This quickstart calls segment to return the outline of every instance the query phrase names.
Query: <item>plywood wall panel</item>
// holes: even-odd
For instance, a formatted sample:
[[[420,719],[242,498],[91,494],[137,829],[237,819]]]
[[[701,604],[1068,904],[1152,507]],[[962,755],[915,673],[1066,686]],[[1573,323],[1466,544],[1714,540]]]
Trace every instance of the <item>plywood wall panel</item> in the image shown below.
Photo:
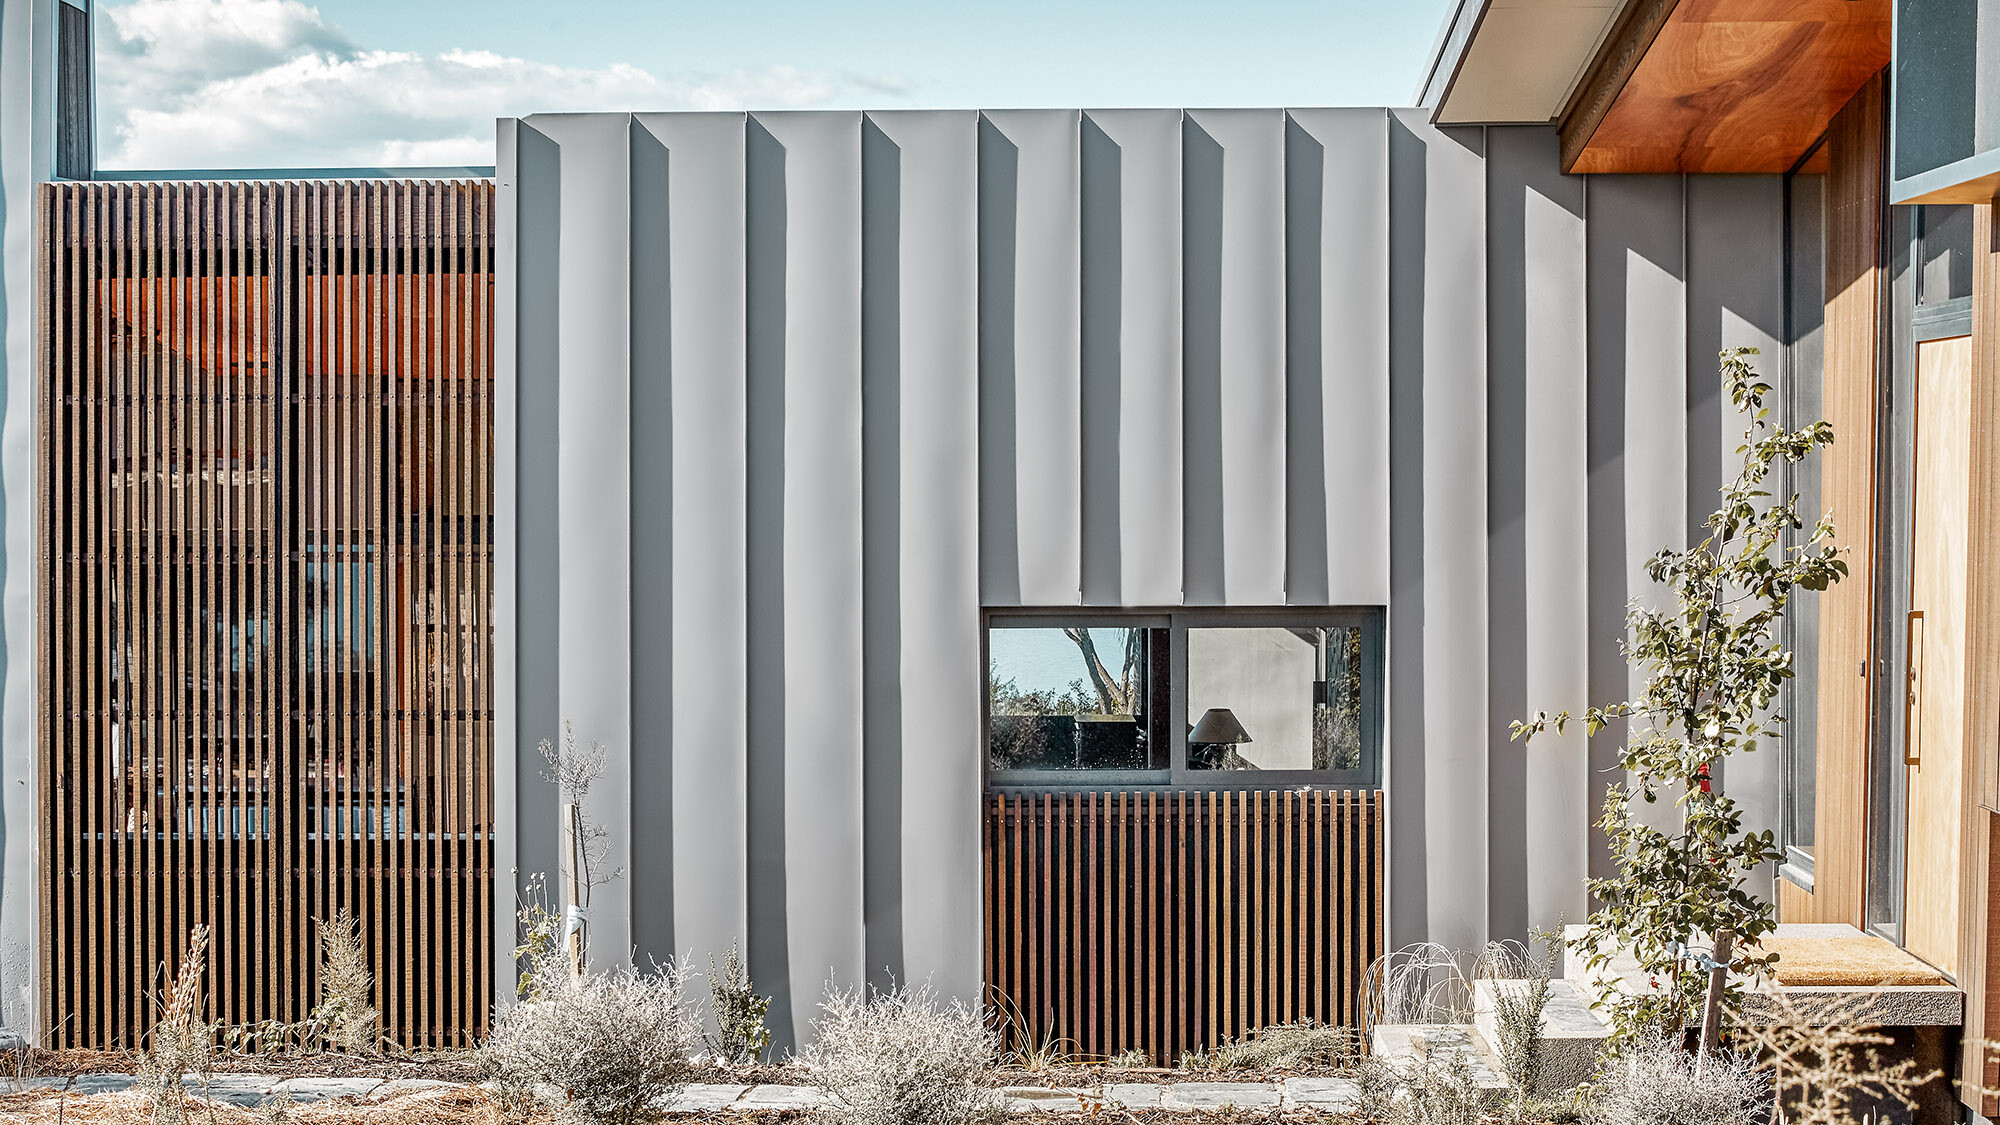
[[[1839,112],[1830,128],[1826,210],[1826,306],[1823,371],[1823,412],[1836,433],[1835,444],[1822,453],[1823,497],[1849,569],[1848,577],[1820,597],[1818,775],[1814,901],[1821,922],[1863,923],[1871,664],[1876,407],[1879,395],[1878,346],[1881,288],[1880,240],[1883,94],[1880,78],[1872,80]]]

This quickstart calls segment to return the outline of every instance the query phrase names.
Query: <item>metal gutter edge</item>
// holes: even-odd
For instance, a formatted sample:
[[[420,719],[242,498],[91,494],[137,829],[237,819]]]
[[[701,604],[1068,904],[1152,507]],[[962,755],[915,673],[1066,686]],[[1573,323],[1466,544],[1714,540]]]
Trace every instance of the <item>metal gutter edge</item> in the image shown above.
[[[1441,28],[1422,81],[1415,94],[1415,104],[1430,112],[1433,122],[1459,73],[1466,51],[1491,4],[1491,0],[1457,0],[1450,17]]]
[[[96,169],[91,179],[98,181],[191,181],[316,180],[359,179],[376,180],[407,179],[493,179],[496,174],[495,166],[468,166],[449,166],[286,168],[187,169]]]

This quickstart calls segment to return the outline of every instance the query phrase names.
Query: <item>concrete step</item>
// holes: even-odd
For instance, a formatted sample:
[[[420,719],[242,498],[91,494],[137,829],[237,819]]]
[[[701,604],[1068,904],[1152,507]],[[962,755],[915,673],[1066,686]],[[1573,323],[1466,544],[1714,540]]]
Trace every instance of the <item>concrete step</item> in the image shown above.
[[[1589,1007],[1590,996],[1579,989],[1577,982],[1567,979],[1550,980],[1550,992],[1542,1014],[1542,1030],[1537,1049],[1539,1064],[1536,1093],[1545,1096],[1559,1095],[1592,1078],[1611,1028]],[[1474,987],[1474,1027],[1487,1054],[1496,1060],[1502,1058],[1498,998],[1502,992],[1521,993],[1529,987],[1528,980],[1478,980]]]
[[[1426,1063],[1446,1063],[1453,1057],[1464,1058],[1474,1085],[1488,1102],[1496,1104],[1511,1096],[1511,1089],[1497,1058],[1485,1046],[1473,1024],[1379,1025],[1372,1030],[1371,1053],[1400,1071],[1414,1070]]]

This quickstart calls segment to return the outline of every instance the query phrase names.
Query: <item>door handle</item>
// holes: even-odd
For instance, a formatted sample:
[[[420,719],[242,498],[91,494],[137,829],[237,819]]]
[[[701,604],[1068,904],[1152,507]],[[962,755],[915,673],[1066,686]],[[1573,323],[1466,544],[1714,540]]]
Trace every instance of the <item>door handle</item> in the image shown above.
[[[1921,709],[1920,700],[1924,627],[1924,614],[1922,610],[1909,611],[1906,623],[1906,653],[1905,764],[1909,766],[1921,766]]]

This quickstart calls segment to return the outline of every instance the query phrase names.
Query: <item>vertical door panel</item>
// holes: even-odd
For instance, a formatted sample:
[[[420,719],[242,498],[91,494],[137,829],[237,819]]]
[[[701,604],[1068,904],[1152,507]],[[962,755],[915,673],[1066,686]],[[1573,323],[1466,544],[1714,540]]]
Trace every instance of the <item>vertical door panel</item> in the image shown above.
[[[1906,745],[1908,835],[1905,892],[1906,944],[1909,950],[1947,972],[1957,972],[1958,858],[1962,805],[1966,577],[1969,486],[1971,337],[1958,337],[1919,344],[1917,363],[1917,433],[1910,607]]]

